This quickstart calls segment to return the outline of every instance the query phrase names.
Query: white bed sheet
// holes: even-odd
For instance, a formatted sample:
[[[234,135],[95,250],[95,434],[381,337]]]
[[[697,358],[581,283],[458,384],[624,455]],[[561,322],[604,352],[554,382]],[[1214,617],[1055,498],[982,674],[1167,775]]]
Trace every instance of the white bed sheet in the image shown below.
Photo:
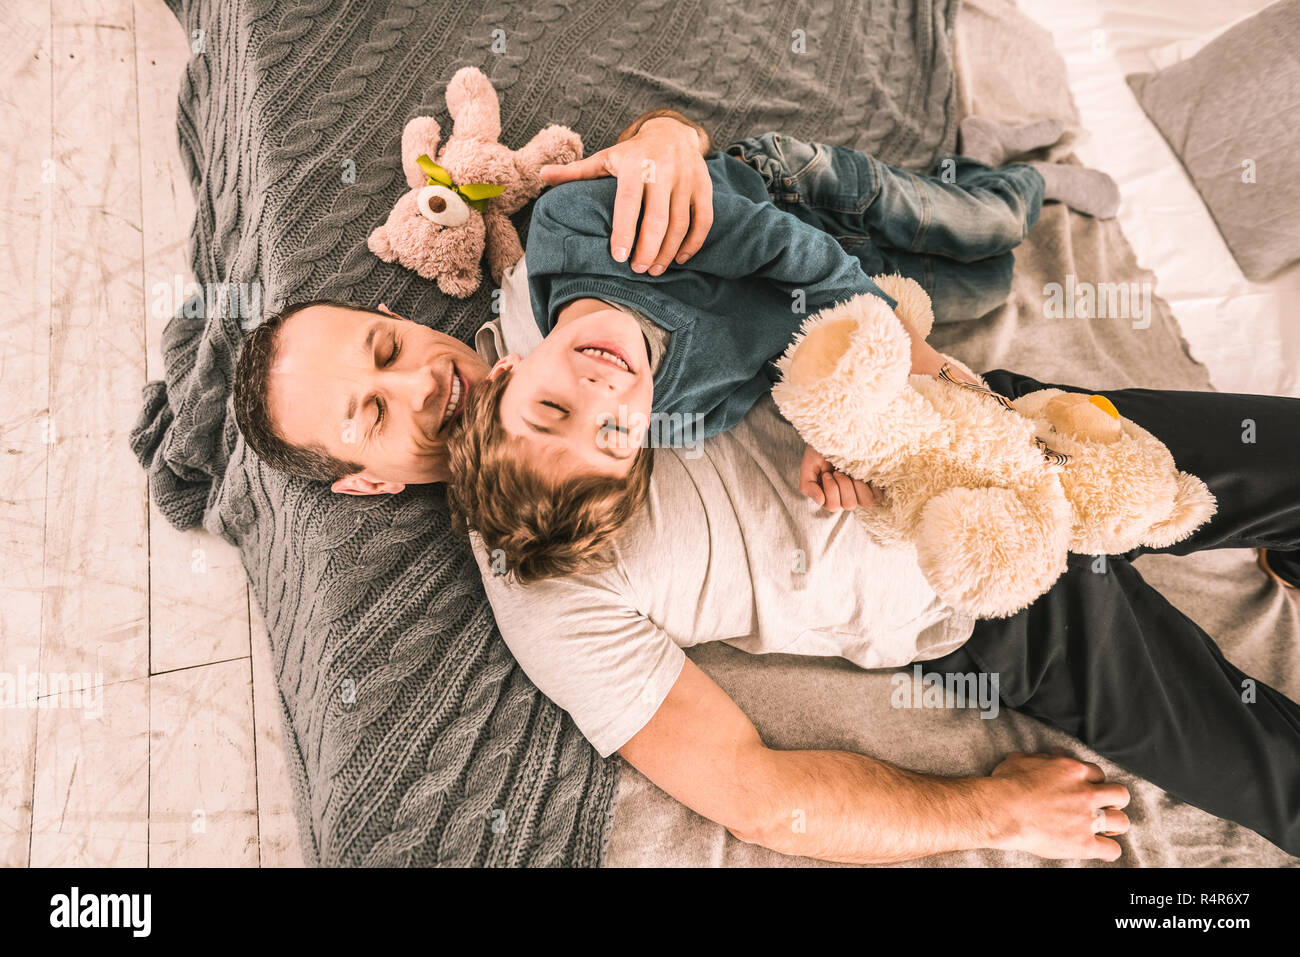
[[[1300,322],[1295,315],[1300,298],[1300,266],[1293,267],[1264,283],[1251,282],[1243,276],[1201,198],[1172,150],[1137,102],[1124,79],[1128,73],[1149,71],[1186,57],[1231,24],[1269,5],[1265,0],[1020,0],[1020,8],[1051,33],[1069,71],[1070,86],[1086,135],[1074,148],[1082,161],[1114,176],[1123,198],[1119,219],[1141,265],[1157,275],[1156,293],[1169,302],[1193,356],[1208,368],[1212,383],[1222,391],[1300,396]]]

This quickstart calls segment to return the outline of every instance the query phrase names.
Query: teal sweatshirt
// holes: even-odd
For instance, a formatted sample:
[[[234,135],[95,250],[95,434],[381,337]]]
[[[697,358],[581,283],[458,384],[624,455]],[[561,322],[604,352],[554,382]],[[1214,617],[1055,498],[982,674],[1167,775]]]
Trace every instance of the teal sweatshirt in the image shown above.
[[[683,265],[673,264],[659,277],[631,271],[630,262],[616,263],[609,251],[616,180],[608,178],[563,184],[545,192],[534,204],[527,240],[526,259],[533,314],[544,336],[553,328],[560,308],[576,298],[596,298],[637,308],[671,334],[668,351],[654,379],[653,412],[662,414],[657,426],[659,444],[679,444],[730,429],[773,384],[773,361],[785,350],[808,315],[862,293],[872,293],[896,305],[863,271],[860,263],[831,236],[773,205],[760,174],[737,158],[718,152],[706,160],[713,186],[714,222],[702,249]],[[700,414],[703,431],[688,429],[684,436],[678,420]]]

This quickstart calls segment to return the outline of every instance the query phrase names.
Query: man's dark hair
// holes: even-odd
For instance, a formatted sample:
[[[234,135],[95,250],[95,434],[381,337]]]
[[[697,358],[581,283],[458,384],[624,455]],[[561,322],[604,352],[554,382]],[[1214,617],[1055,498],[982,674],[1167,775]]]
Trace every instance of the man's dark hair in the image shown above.
[[[244,339],[237,359],[233,389],[233,403],[237,425],[246,442],[267,465],[281,472],[313,481],[333,481],[363,470],[364,465],[337,458],[318,445],[305,447],[292,445],[283,438],[271,418],[267,401],[270,371],[275,358],[279,333],[285,322],[299,311],[316,306],[331,306],[370,313],[375,311],[352,302],[328,299],[320,299],[290,304],[254,328]]]

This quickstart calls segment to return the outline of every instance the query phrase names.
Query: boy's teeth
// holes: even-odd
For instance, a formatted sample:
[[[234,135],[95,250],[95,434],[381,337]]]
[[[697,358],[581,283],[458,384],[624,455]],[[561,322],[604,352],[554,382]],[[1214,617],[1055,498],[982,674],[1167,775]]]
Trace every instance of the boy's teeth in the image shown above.
[[[626,372],[631,370],[625,361],[617,355],[601,349],[595,348],[584,348],[579,351],[587,355],[603,357],[613,361],[623,368]]]

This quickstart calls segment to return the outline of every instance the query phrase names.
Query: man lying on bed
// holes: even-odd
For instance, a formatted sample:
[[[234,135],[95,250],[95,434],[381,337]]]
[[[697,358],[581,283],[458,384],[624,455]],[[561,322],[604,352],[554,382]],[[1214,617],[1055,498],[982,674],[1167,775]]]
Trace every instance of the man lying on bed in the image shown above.
[[[1300,718],[1295,705],[1261,684],[1251,705],[1240,702],[1242,675],[1222,660],[1210,638],[1145,584],[1123,556],[1097,575],[1081,560],[1032,608],[1007,621],[963,623],[925,591],[918,572],[885,557],[846,513],[816,509],[788,488],[802,445],[764,398],[735,430],[708,441],[697,459],[680,450],[658,450],[649,507],[629,527],[615,568],[599,576],[547,581],[524,588],[494,574],[490,555],[478,555],[503,634],[530,676],[569,712],[604,754],[618,751],[670,794],[742,836],[787,852],[851,861],[897,860],[970,847],[1022,848],[1049,857],[1117,857],[1119,846],[1097,833],[1124,831],[1125,789],[1105,783],[1098,769],[1064,757],[1011,755],[988,778],[950,779],[912,774],[859,754],[768,750],[731,700],[681,653],[681,646],[728,638],[747,650],[842,655],[872,668],[931,658],[934,671],[999,673],[1004,702],[1078,735],[1107,756],[1194,804],[1252,827],[1293,853],[1300,849],[1296,807],[1300,771]],[[1300,401],[1267,397],[1123,390],[1108,394],[1120,411],[1165,440],[1179,464],[1206,479],[1221,504],[1214,521],[1170,551],[1259,544],[1300,552],[1295,453],[1284,441],[1300,427]],[[438,415],[437,361],[472,365],[470,350],[433,352],[424,327],[379,314],[313,309],[314,321],[286,323],[269,405],[283,409],[274,392],[283,387],[346,404],[349,378],[362,388],[361,427],[386,424],[416,452],[434,447],[422,417]],[[436,456],[409,456],[407,473],[385,472],[386,457],[364,461],[335,484],[340,491],[399,491],[405,482],[438,480]],[[1245,461],[1236,428],[1245,416],[1267,425],[1274,441],[1260,440]],[[985,375],[991,386],[1010,396],[1044,385],[1000,370]],[[801,834],[788,829],[789,807],[824,808]],[[843,506],[867,491],[838,475],[834,486]],[[528,344],[512,340],[508,296],[502,322],[506,347],[523,352]],[[250,368],[240,359],[245,402],[267,385],[248,387]],[[368,393],[395,409],[385,424]],[[294,423],[287,433],[305,444],[312,434]],[[336,337],[332,349],[315,350],[321,332]],[[371,347],[363,364],[355,356],[362,341]],[[787,561],[800,548],[804,562]]]

